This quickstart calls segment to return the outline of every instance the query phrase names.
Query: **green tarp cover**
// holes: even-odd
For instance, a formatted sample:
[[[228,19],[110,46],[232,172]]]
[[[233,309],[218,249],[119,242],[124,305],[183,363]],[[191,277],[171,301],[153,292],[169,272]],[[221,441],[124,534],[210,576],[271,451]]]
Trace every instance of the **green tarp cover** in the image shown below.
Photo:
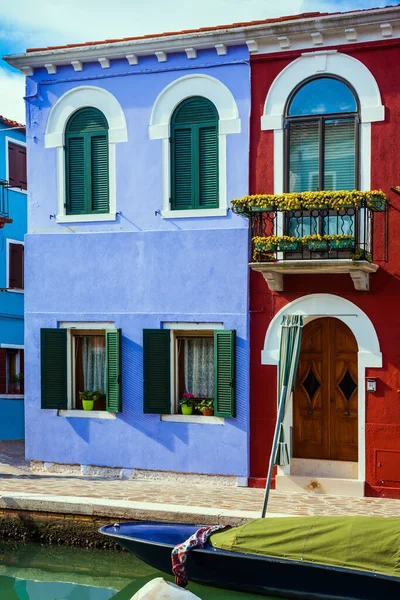
[[[400,577],[400,518],[369,517],[355,516],[353,517],[297,517],[257,519],[242,526],[213,534],[210,541],[213,547],[225,550],[238,552],[347,568]]]

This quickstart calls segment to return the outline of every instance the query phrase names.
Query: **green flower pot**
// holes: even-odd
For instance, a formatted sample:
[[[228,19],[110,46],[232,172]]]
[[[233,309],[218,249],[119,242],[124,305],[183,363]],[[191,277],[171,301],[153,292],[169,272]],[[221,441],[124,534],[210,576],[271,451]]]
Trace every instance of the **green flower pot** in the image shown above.
[[[183,415],[191,415],[193,410],[193,407],[191,406],[185,405],[187,404],[182,404],[181,406],[181,410]]]
[[[92,411],[94,406],[94,401],[92,400],[82,400],[83,409],[87,411]]]
[[[251,211],[254,212],[269,212],[274,211],[275,206],[270,205],[270,206],[263,207],[257,206],[251,206]]]
[[[324,250],[328,249],[328,241],[326,240],[309,240],[307,243],[308,249],[312,251],[317,250]]]
[[[331,248],[333,249],[348,248],[353,248],[354,244],[354,239],[342,239],[340,240],[332,240],[331,243]]]
[[[297,250],[299,246],[299,242],[297,241],[293,242],[287,241],[283,241],[279,243],[279,250],[282,251],[293,251]]]
[[[367,204],[370,209],[376,212],[382,212],[384,211],[386,206],[386,202],[380,198],[376,196],[375,196],[369,201],[367,201]]]
[[[266,253],[273,252],[277,251],[278,247],[278,245],[276,244],[268,244],[256,243],[255,246],[259,251]]]

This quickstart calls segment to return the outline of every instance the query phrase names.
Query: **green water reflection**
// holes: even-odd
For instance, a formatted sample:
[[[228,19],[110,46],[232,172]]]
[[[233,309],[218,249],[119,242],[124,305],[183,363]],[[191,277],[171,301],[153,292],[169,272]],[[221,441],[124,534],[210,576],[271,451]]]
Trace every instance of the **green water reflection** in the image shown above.
[[[53,547],[18,543],[6,542],[0,544],[0,600],[107,600],[111,598],[115,600],[130,600],[135,593],[149,581],[156,577],[161,576],[172,582],[172,577],[167,576],[146,565],[127,552],[118,552],[103,550],[92,550],[59,546]],[[190,584],[187,588],[203,600],[219,599],[242,600],[258,600],[260,596],[216,589]]]

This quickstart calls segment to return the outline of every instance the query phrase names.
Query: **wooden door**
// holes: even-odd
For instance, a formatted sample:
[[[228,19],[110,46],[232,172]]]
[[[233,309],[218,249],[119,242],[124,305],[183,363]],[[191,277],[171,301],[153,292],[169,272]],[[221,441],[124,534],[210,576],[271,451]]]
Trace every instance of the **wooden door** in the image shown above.
[[[304,327],[300,355],[299,365],[293,398],[294,440],[294,457],[332,460],[358,461],[358,430],[357,343],[350,329],[340,320],[328,317],[315,319]]]

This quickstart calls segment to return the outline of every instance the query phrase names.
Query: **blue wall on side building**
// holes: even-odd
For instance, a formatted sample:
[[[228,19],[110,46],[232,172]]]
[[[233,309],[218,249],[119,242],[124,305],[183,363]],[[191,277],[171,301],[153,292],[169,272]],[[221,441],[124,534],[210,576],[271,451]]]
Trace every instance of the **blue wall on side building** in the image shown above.
[[[24,236],[27,230],[27,193],[10,189],[8,193],[9,216],[14,222],[5,224],[4,228],[0,229],[0,289],[7,288],[7,239],[24,241]],[[24,345],[24,294],[16,292],[0,292],[0,343],[4,348],[4,345]],[[0,394],[0,440],[19,439],[24,438],[24,399],[7,399]],[[7,148],[8,138],[21,142],[25,142],[25,132],[8,128],[0,120],[0,136],[0,179],[8,180],[7,165]]]

